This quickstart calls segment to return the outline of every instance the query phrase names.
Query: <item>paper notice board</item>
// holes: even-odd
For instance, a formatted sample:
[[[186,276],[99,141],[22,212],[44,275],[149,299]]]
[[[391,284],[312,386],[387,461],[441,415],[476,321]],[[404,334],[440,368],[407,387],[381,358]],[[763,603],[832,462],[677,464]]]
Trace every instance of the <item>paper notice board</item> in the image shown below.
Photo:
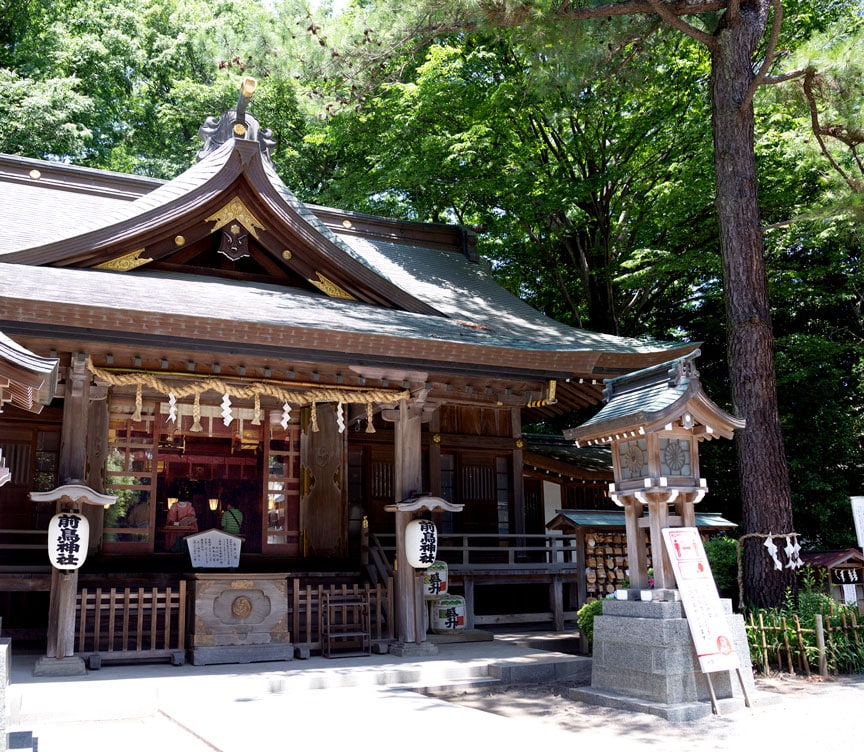
[[[864,496],[855,496],[850,497],[858,546],[864,548]]]
[[[707,673],[728,670],[738,670],[740,666],[730,631],[730,627],[718,593],[698,530],[694,528],[665,528],[662,532],[667,551],[671,562],[702,672]]]

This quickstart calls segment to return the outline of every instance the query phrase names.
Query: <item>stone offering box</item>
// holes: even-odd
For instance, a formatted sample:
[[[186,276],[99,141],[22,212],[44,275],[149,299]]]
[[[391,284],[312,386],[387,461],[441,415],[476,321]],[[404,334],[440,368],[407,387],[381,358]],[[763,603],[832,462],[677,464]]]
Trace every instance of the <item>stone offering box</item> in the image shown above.
[[[284,574],[201,573],[193,575],[190,591],[191,619],[190,645],[193,665],[224,663],[247,663],[259,661],[292,660],[294,653],[288,629],[287,602],[287,580]]]

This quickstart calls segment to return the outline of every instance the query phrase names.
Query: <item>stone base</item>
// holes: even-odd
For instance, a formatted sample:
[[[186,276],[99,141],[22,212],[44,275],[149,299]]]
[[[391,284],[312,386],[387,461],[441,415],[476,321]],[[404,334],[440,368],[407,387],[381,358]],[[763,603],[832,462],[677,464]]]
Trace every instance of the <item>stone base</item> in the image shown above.
[[[192,665],[201,665],[274,661],[289,661],[294,659],[294,645],[286,643],[277,644],[238,646],[199,646],[192,649]]]
[[[712,715],[713,709],[710,702],[691,702],[671,704],[646,701],[616,693],[595,690],[589,686],[568,689],[567,696],[571,699],[602,707],[654,715],[673,723],[694,721]],[[744,698],[717,698],[719,715],[740,711],[746,707]]]
[[[454,630],[445,634],[439,634],[431,633],[427,634],[427,640],[435,644],[467,643],[471,642],[494,641],[494,633],[485,630],[475,629],[461,629],[459,630]]]
[[[438,655],[438,647],[434,644],[430,642],[413,643],[397,642],[392,642],[389,646],[389,653],[395,655],[405,657],[420,657]]]
[[[34,668],[33,676],[82,676],[87,674],[84,660],[79,656],[66,657],[61,659],[48,656],[43,656],[37,662]]]
[[[595,617],[591,687],[574,690],[580,700],[606,706],[624,708],[660,715],[670,720],[690,720],[712,713],[710,688],[706,676],[701,670],[681,601],[671,599],[662,601],[604,600],[602,615]],[[755,689],[743,617],[732,612],[731,601],[725,600],[724,605],[747,694],[752,697]],[[735,670],[711,673],[711,681],[720,711],[744,707],[744,692]]]

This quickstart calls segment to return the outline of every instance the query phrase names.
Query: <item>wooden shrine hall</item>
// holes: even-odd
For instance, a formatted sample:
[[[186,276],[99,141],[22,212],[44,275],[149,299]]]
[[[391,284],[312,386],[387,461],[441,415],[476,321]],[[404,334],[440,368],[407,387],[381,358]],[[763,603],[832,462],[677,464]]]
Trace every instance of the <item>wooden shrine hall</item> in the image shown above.
[[[255,84],[247,79],[235,108],[201,126],[202,145],[195,164],[170,182],[14,156],[0,156],[0,212],[8,236],[0,253],[0,329],[11,342],[57,368],[38,415],[12,399],[0,414],[0,449],[10,461],[11,481],[0,489],[0,612],[4,626],[36,638],[46,629],[50,586],[45,535],[54,507],[31,497],[74,482],[115,499],[110,505],[83,505],[90,531],[87,558],[77,574],[74,653],[102,660],[148,654],[179,660],[200,648],[201,660],[252,660],[327,649],[331,626],[354,625],[362,649],[425,642],[421,629],[399,616],[416,608],[413,579],[394,584],[392,546],[396,520],[387,507],[425,494],[443,503],[414,513],[431,519],[459,577],[474,572],[522,572],[518,585],[548,588],[575,575],[574,566],[548,557],[546,521],[526,494],[523,425],[601,403],[604,380],[688,355],[697,346],[614,337],[565,326],[535,311],[497,284],[465,227],[404,222],[302,203],[279,178],[271,161],[272,135],[247,111]],[[189,559],[189,538],[209,531],[241,538],[237,565],[202,571]],[[609,477],[570,465],[571,482],[602,498]],[[235,527],[221,531],[231,509]]]

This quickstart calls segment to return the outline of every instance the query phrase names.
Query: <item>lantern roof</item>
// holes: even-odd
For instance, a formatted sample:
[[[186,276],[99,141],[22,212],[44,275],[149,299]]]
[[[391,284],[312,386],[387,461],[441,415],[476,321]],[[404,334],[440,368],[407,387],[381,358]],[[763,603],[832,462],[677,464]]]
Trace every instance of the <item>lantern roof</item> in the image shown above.
[[[665,429],[677,422],[691,430],[698,439],[708,439],[718,436],[731,439],[735,429],[742,429],[746,422],[725,412],[709,399],[703,390],[694,361],[700,353],[696,350],[686,356],[615,378],[605,380],[604,397],[606,404],[596,415],[579,426],[564,431],[565,438],[576,441],[577,445],[598,444],[610,444],[615,440]]]
[[[416,495],[400,501],[395,504],[384,506],[385,511],[397,512],[400,511],[438,511],[459,512],[463,510],[464,504],[450,502],[440,497],[428,495]]]
[[[105,507],[113,505],[118,499],[114,496],[100,493],[87,486],[77,482],[71,482],[49,491],[41,492],[30,492],[29,496],[32,501],[36,502],[67,501],[79,504],[86,504]]]

